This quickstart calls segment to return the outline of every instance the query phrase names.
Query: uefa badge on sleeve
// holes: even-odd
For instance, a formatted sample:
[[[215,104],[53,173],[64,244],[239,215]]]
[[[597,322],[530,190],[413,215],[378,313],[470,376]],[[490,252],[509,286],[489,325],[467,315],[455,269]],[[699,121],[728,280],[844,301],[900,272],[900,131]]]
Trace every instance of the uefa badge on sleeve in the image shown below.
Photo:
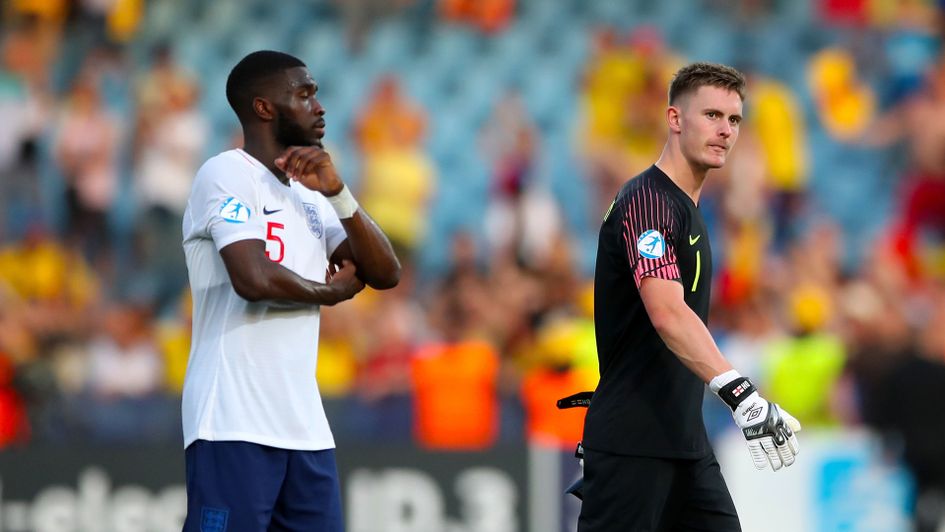
[[[234,197],[229,197],[224,200],[220,208],[219,213],[220,217],[226,221],[232,223],[244,223],[248,221],[251,214],[250,209]]]
[[[657,259],[662,257],[665,252],[665,242],[663,236],[659,231],[650,229],[644,232],[640,235],[637,241],[637,248],[641,257],[649,259]]]

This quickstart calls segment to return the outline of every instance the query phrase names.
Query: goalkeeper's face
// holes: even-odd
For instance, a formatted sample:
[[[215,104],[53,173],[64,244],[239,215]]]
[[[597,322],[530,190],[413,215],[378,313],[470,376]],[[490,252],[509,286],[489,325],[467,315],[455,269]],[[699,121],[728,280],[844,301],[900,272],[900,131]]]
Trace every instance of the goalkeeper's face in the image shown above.
[[[303,146],[316,145],[321,146],[321,140],[325,133],[325,111],[316,97],[318,87],[306,67],[299,67],[286,70],[287,85],[274,101],[276,113],[275,128],[276,141],[283,146]]]
[[[676,110],[677,122],[673,124],[672,111],[670,116],[672,129],[680,135],[680,148],[687,161],[694,167],[704,169],[721,168],[726,161],[727,156],[737,139],[742,118],[742,101],[737,92],[717,87],[705,85],[680,98],[679,105],[670,108]]]

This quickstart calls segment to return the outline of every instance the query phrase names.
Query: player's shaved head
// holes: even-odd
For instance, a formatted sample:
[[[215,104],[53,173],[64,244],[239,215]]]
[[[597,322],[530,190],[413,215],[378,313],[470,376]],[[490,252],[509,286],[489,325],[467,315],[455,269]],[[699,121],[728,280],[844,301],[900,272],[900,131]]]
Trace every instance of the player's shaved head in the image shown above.
[[[675,74],[669,88],[669,105],[675,105],[680,97],[696,92],[701,86],[711,86],[735,92],[744,100],[746,83],[744,75],[734,68],[721,64],[698,62],[683,67]]]
[[[252,106],[253,99],[258,96],[266,96],[266,84],[272,80],[275,75],[281,74],[287,69],[306,66],[304,62],[294,56],[278,51],[263,50],[250,53],[235,65],[228,77],[226,85],[226,98],[242,123],[253,115]]]

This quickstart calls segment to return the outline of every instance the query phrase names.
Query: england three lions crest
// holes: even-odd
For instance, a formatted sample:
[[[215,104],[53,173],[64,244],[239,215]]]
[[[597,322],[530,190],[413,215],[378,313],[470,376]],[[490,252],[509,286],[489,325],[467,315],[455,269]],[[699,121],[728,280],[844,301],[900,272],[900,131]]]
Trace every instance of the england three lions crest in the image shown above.
[[[314,235],[318,238],[321,238],[323,233],[323,226],[319,216],[318,208],[313,204],[307,203],[303,203],[309,228]]]

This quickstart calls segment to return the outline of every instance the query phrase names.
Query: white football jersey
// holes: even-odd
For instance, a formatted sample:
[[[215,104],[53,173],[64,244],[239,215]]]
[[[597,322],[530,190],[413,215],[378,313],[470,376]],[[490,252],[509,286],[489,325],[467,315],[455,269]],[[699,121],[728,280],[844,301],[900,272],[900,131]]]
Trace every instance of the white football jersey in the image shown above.
[[[268,257],[310,281],[325,282],[328,258],[347,237],[336,214],[324,196],[292,181],[288,187],[280,182],[266,167],[243,150],[228,150],[208,160],[198,171],[183,219],[183,242],[193,299],[193,337],[182,397],[184,447],[198,439],[247,441],[285,449],[316,450],[334,448],[334,442],[323,408],[315,379],[320,311],[317,306],[299,310],[282,310],[264,302],[252,303],[236,294],[218,250],[241,239],[265,240]]]

